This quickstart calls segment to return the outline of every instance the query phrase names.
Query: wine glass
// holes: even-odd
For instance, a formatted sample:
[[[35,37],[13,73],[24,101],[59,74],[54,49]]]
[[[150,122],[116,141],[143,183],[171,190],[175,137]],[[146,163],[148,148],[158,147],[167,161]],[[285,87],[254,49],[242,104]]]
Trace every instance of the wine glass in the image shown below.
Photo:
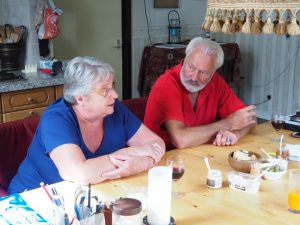
[[[281,129],[283,128],[285,121],[285,116],[280,113],[274,112],[276,113],[272,113],[271,119],[271,123],[273,127],[277,132]],[[280,143],[280,138],[273,138],[272,141],[276,143]],[[281,154],[281,150],[280,147],[279,147],[276,152],[276,155]],[[276,136],[276,134],[273,135]]]
[[[283,128],[285,121],[285,116],[279,113],[273,113],[271,119],[271,123],[273,127],[276,131],[278,131]]]
[[[172,168],[172,178],[174,182],[174,186],[173,190],[175,190],[175,183],[176,183],[178,187],[178,181],[183,175],[185,171],[184,158],[183,156],[179,155],[175,155],[167,158],[166,163],[167,166]],[[184,194],[183,192],[173,191],[172,194],[173,197],[179,197],[184,196]]]

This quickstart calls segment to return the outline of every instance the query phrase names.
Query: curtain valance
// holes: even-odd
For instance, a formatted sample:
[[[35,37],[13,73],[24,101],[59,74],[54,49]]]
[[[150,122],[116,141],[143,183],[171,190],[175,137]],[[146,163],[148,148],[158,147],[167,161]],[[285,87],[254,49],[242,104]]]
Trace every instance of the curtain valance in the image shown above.
[[[250,34],[262,34],[260,33],[269,34],[275,33],[279,35],[287,34],[292,35],[300,35],[299,21],[297,21],[297,14],[300,10],[300,0],[208,0],[205,20],[202,25],[202,29],[211,31],[212,32],[235,33],[242,32]]]

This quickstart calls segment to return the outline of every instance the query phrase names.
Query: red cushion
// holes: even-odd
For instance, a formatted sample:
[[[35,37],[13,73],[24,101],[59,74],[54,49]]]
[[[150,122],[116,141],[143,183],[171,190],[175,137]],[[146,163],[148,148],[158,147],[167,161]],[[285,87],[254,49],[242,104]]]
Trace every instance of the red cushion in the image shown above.
[[[124,100],[121,102],[134,114],[142,121],[144,120],[144,116],[147,102],[147,97],[138,97],[140,98],[136,98]]]
[[[0,196],[6,192],[1,192],[1,188],[5,190],[9,184],[9,183],[12,178],[16,173],[19,166],[25,157],[29,146],[33,137],[35,130],[39,121],[39,117],[32,117],[24,119],[10,122],[6,123],[0,124],[0,182]]]
[[[3,197],[8,195],[9,193],[7,191],[0,187],[0,197]]]

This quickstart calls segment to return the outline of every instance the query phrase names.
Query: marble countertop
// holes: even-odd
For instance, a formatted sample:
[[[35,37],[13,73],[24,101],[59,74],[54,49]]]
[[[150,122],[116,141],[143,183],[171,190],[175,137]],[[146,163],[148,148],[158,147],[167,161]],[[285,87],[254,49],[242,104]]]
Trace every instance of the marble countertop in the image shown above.
[[[38,71],[39,72],[33,73],[23,74],[24,79],[9,80],[5,81],[0,81],[0,93],[15,91],[22,90],[51,86],[62,85],[64,82],[63,73],[60,73],[54,76],[52,76],[48,74],[42,73]]]

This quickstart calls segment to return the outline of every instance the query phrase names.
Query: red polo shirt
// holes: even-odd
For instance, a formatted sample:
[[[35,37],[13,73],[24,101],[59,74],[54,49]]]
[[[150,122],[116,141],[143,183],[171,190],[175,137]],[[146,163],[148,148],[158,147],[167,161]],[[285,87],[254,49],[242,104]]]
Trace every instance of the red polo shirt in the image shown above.
[[[196,110],[194,110],[187,91],[181,83],[180,78],[181,63],[166,72],[158,78],[152,88],[148,98],[144,121],[145,125],[161,137],[162,137],[168,147],[171,147],[170,138],[163,124],[169,120],[177,120],[189,127],[209,124],[216,121],[218,118],[222,119],[226,117],[230,114],[245,106],[241,100],[237,97],[228,85],[218,73],[215,73],[210,81],[205,88],[200,91],[197,100]]]

